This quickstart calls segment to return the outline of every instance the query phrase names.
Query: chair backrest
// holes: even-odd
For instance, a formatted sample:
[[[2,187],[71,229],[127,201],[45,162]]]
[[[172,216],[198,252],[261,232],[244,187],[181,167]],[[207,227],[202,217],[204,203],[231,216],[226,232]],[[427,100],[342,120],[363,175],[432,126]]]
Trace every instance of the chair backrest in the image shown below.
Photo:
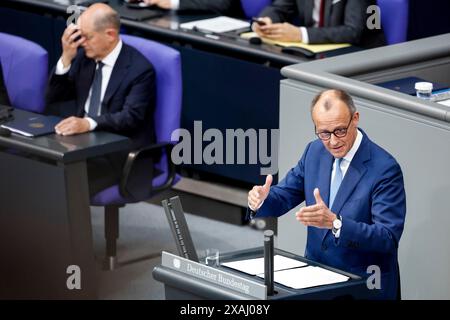
[[[383,28],[385,34],[386,40],[389,45],[404,42],[407,40],[408,18],[409,4],[409,0],[377,0],[377,3],[380,8],[381,12],[381,24]]]
[[[157,142],[170,142],[172,132],[180,127],[182,96],[181,59],[178,51],[168,46],[150,40],[128,35],[122,35],[120,36],[125,43],[133,47],[143,54],[154,66],[156,74],[156,82],[157,91],[155,112],[154,116],[155,124],[155,130],[157,138]]]
[[[241,0],[241,4],[245,14],[247,18],[249,18],[257,16],[261,12],[263,8],[270,4],[273,0]]]
[[[47,51],[37,44],[23,38],[3,33],[0,33],[0,59],[2,66],[5,84],[12,106],[22,109],[39,113],[44,111],[45,104],[45,93],[48,77],[48,55]]]

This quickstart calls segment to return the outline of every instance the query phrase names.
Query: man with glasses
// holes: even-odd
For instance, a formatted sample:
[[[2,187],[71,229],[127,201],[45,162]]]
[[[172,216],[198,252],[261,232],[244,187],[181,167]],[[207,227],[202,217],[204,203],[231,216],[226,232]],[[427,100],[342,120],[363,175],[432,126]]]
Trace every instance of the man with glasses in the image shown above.
[[[402,171],[399,165],[391,155],[373,142],[368,137],[358,126],[359,116],[352,99],[346,92],[339,90],[327,90],[317,95],[312,102],[311,113],[318,139],[308,144],[301,159],[276,186],[271,187],[272,176],[267,176],[264,186],[254,186],[248,195],[249,217],[281,216],[304,201],[305,205],[296,214],[296,219],[308,228],[308,235],[305,256],[312,260],[356,274],[367,277],[367,267],[376,265],[381,272],[381,287],[376,292],[376,298],[393,299],[400,297],[399,276],[397,256],[398,245],[403,231],[406,208],[406,203]]]

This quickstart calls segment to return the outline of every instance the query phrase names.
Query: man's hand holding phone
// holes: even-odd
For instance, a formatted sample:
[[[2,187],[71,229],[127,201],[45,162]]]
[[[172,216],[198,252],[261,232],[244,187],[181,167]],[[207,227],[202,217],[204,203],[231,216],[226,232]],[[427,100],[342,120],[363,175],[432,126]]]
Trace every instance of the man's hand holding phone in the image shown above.
[[[70,24],[66,29],[63,34],[61,41],[62,41],[62,47],[63,51],[62,56],[62,62],[65,67],[69,66],[76,55],[78,47],[85,41],[85,38],[82,36],[78,26],[74,24]]]
[[[264,30],[268,25],[272,24],[272,22],[271,18],[267,17],[262,17],[256,18],[258,17],[253,17],[252,20],[252,30],[258,34],[260,36],[264,36]]]

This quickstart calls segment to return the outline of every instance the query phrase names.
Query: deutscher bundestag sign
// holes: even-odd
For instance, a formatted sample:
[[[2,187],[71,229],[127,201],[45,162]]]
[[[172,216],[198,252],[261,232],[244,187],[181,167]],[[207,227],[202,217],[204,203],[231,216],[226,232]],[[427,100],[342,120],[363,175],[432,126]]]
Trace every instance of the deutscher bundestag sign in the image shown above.
[[[264,284],[254,281],[211,267],[181,257],[164,251],[162,251],[162,266],[185,274],[206,281],[213,283],[216,285],[248,295],[256,299],[261,299],[266,300],[267,298],[266,286]]]

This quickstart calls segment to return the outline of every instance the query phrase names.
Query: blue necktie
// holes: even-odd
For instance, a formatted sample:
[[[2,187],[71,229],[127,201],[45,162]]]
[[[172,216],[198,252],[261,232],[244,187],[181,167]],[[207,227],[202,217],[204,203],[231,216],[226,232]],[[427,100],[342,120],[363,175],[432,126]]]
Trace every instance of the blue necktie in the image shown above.
[[[102,74],[102,69],[104,65],[101,61],[97,64],[98,66],[95,72],[94,79],[92,83],[91,90],[91,94],[89,108],[88,113],[89,117],[95,117],[100,115],[101,103],[100,99],[101,97]]]
[[[331,209],[337,193],[341,184],[343,177],[342,173],[341,168],[340,166],[343,158],[337,158],[339,159],[335,159],[335,174],[333,178],[332,179],[330,189],[329,208]]]

